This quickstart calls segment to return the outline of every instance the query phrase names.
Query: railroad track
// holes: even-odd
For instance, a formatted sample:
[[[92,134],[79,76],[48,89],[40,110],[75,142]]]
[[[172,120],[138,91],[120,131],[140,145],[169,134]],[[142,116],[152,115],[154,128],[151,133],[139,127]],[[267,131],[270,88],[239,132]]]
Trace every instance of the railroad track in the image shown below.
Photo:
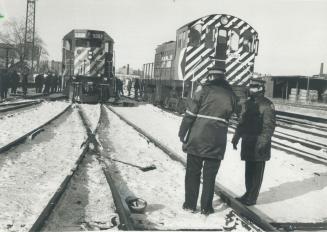
[[[284,151],[290,154],[309,160],[313,162],[317,162],[322,164],[327,165],[327,152],[326,156],[323,154],[319,154],[313,153],[322,150],[327,150],[326,144],[306,139],[283,132],[276,130],[280,127],[291,130],[294,130],[302,133],[309,134],[319,137],[323,138],[327,138],[327,136],[323,134],[320,134],[309,131],[296,128],[293,128],[289,126],[284,126],[280,124],[278,117],[277,118],[277,127],[275,130],[272,141],[272,147],[279,150]],[[305,151],[299,147],[293,146],[288,145],[277,140],[285,140],[291,143],[299,144],[307,148],[312,150],[312,152],[308,151]],[[235,129],[237,124],[236,117],[235,117],[230,120],[230,133],[233,133]],[[178,113],[168,109],[160,108],[160,109],[173,114],[177,116],[181,117],[183,116]],[[304,116],[302,118],[308,119],[308,117]]]
[[[274,227],[269,223],[273,220],[266,215],[258,210],[254,210],[249,207],[247,207],[239,202],[240,201],[235,200],[235,194],[234,194],[223,186],[217,183],[216,182],[215,189],[215,193],[220,196],[222,200],[228,204],[246,223],[253,224],[261,228],[265,231],[276,231],[275,227]],[[180,156],[170,149],[161,143],[156,139],[141,129],[124,117],[118,113],[110,106],[105,106],[115,114],[123,121],[129,125],[143,136],[149,141],[159,148],[171,158],[172,160],[177,161],[185,167],[186,163]]]
[[[53,212],[59,201],[67,189],[73,177],[79,170],[82,163],[86,156],[96,155],[98,160],[102,167],[103,174],[105,175],[108,184],[110,188],[115,205],[117,214],[119,215],[119,221],[118,228],[124,230],[134,230],[132,220],[130,217],[130,212],[126,208],[123,203],[122,199],[117,190],[114,182],[108,167],[101,157],[101,146],[96,138],[96,135],[100,125],[100,119],[95,130],[92,132],[91,127],[87,117],[80,107],[79,114],[81,119],[88,136],[86,140],[82,145],[84,148],[74,166],[71,170],[71,172],[63,181],[42,212],[34,223],[30,230],[31,231],[39,231],[43,230],[48,220]],[[90,149],[91,145],[94,148]]]
[[[28,132],[14,140],[1,147],[0,148],[0,154],[14,147],[23,142],[29,137],[31,136],[31,138],[32,138],[41,132],[42,132],[42,128],[46,126],[62,115],[66,112],[71,108],[71,104],[70,104],[62,111],[50,119],[46,122],[34,129]]]
[[[39,104],[43,101],[39,100],[35,100],[35,101],[22,102],[10,103],[4,104],[0,104],[0,113],[2,113],[12,111],[18,109],[24,108],[35,105]]]
[[[232,193],[220,186],[216,186],[216,193],[222,192],[219,194],[223,197],[226,196],[226,202],[227,202],[235,207],[235,211],[242,212],[241,215],[245,216],[250,219],[250,221],[254,222],[261,221],[262,219],[276,230],[284,230],[288,231],[293,230],[303,230],[307,231],[316,230],[321,230],[323,231],[327,229],[327,223],[325,222],[312,223],[290,222],[282,222],[274,221],[267,216],[268,215],[263,214],[255,208],[250,207],[250,209],[245,207],[247,210],[252,210],[254,211],[247,215],[247,211],[243,212],[242,208],[237,211],[237,201],[235,206],[232,198],[227,196],[233,196],[233,193]],[[121,119],[131,126],[135,128],[138,132],[146,137],[150,141],[155,143],[155,145],[167,151],[166,153],[170,155],[173,159],[183,163],[180,157],[168,148],[163,145],[158,141],[149,135],[144,131],[136,126],[128,120],[119,114],[116,113]],[[308,159],[311,161],[317,163],[326,164],[326,162],[317,161],[316,159]],[[277,142],[275,145],[272,145],[278,149],[284,150],[289,152],[289,150],[286,150],[286,147],[282,148],[277,146]],[[289,153],[295,152],[294,153],[302,152],[298,149],[299,150],[294,150]],[[111,108],[114,113],[116,111],[112,108]],[[283,144],[279,144],[279,146],[283,146]],[[251,214],[253,218],[255,219],[251,218]],[[269,230],[268,228],[264,230]],[[231,199],[231,202],[228,201]],[[243,207],[245,206],[238,206]],[[305,158],[305,156],[302,157]]]

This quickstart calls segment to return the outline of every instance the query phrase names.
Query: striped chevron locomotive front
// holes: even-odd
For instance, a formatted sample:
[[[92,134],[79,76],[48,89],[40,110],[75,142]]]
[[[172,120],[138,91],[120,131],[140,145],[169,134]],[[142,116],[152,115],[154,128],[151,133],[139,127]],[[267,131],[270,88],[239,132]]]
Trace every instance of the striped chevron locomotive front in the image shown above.
[[[209,67],[217,66],[226,70],[226,79],[233,85],[238,85],[243,86],[247,85],[253,73],[255,56],[257,55],[259,41],[257,32],[248,24],[244,21],[236,17],[229,15],[217,14],[203,17],[192,22],[184,26],[177,30],[176,57],[175,61],[176,71],[175,75],[181,80],[201,81],[206,75]]]
[[[64,85],[65,85],[70,98],[74,101],[89,103],[95,103],[101,101],[105,101],[110,97],[114,95],[114,88],[115,84],[114,75],[114,62],[113,49],[114,41],[108,34],[103,31],[91,30],[86,30],[74,29],[63,37],[63,57],[62,61],[63,67]]]
[[[214,14],[199,18],[177,29],[176,36],[176,41],[170,41],[162,44],[157,47],[153,67],[153,76],[145,74],[146,80],[144,81],[146,86],[145,94],[145,98],[157,104],[165,105],[171,108],[171,105],[179,111],[183,112],[184,98],[191,95],[197,86],[205,81],[209,68],[214,68],[225,70],[226,79],[232,86],[235,92],[242,101],[246,98],[246,87],[253,76],[255,57],[258,53],[259,40],[258,39],[258,33],[247,23],[241,19],[231,15],[223,14]]]
[[[113,47],[114,41],[108,34],[103,31],[87,30],[83,30],[75,29],[70,32],[64,37],[63,42],[63,61],[64,71],[63,69],[64,76],[70,77],[79,75],[80,76],[96,77],[97,76],[108,76],[113,75]]]
[[[74,75],[80,75],[91,76],[104,75],[105,71],[105,58],[104,49],[100,48],[91,48],[77,47],[75,51],[74,66]]]

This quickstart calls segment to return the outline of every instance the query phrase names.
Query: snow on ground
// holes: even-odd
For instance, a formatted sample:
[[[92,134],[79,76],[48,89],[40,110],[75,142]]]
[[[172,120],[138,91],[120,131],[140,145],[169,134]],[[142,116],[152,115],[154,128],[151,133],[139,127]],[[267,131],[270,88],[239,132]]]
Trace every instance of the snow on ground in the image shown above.
[[[101,111],[100,110],[100,104],[93,105],[87,104],[80,104],[79,106],[85,114],[86,116],[87,114],[88,123],[89,121],[92,132],[94,132],[98,123],[100,116]]]
[[[113,200],[110,189],[96,156],[94,152],[88,152],[83,161],[64,194],[50,218],[47,224],[43,229],[44,231],[83,230],[101,230],[113,228],[112,219],[117,217]],[[100,112],[100,105],[80,105],[94,131],[99,120]]]
[[[73,177],[68,187],[55,209],[54,212],[48,220],[46,225],[43,229],[43,231],[56,231],[79,230],[102,230],[116,227],[111,222],[119,217],[115,212],[115,207],[109,186],[104,175],[100,165],[94,154],[89,152],[84,159],[77,172]]]
[[[0,207],[1,211],[0,218],[0,231],[28,231],[48,202],[64,179],[70,172],[82,151],[80,147],[82,142],[86,139],[86,133],[77,112],[73,111],[72,113],[67,113],[45,128],[45,130],[34,138],[34,140],[29,140],[15,148],[8,151],[0,156]],[[64,108],[67,104],[54,103],[45,105],[48,109],[52,112],[50,107]],[[30,114],[29,116],[37,118],[35,114]]]
[[[14,114],[7,114],[0,117],[0,147],[5,145],[11,142],[43,124],[59,113],[67,107],[70,104],[66,102],[57,101],[59,102],[44,102],[36,107],[25,109],[24,111],[20,111]]]
[[[148,204],[145,215],[139,214],[132,215],[137,221],[142,220],[142,228],[154,230],[156,229],[163,230],[194,229],[227,229],[237,231],[246,231],[245,227],[243,227],[238,216],[234,214],[232,209],[222,202],[216,194],[213,201],[215,213],[208,216],[201,215],[199,211],[192,213],[183,210],[182,206],[184,199],[184,187],[185,169],[183,165],[178,162],[171,160],[166,154],[151,143],[149,143],[132,128],[119,119],[116,115],[107,110],[109,117],[109,127],[105,128],[105,136],[100,134],[100,140],[105,150],[111,158],[118,159],[125,162],[129,162],[143,167],[155,164],[157,168],[151,171],[143,172],[137,168],[113,161],[115,165],[110,169],[119,185],[119,191],[124,194],[124,198],[131,196],[139,197],[146,200]],[[144,108],[143,115],[148,115],[145,121],[143,116],[143,122],[153,123],[151,116],[146,114],[148,109]],[[164,114],[169,118],[170,114]],[[137,116],[141,116],[134,111]],[[236,228],[231,228],[234,224]],[[227,223],[230,219],[231,223]]]
[[[322,202],[325,201],[327,194],[327,172],[326,165],[316,164],[279,150],[272,149],[272,159],[266,163],[265,175],[256,208],[262,211],[275,221],[282,222],[320,222],[326,220],[327,216],[327,209]],[[137,107],[114,107],[114,109],[178,154],[181,158],[186,159],[186,154],[182,152],[182,147],[177,135],[182,118],[162,110],[149,104],[144,104]],[[244,179],[244,162],[240,161],[240,142],[237,150],[233,150],[231,143],[232,134],[228,134],[228,144],[226,149],[225,158],[222,163],[218,175],[217,181],[229,189],[237,195],[241,195],[245,192]]]

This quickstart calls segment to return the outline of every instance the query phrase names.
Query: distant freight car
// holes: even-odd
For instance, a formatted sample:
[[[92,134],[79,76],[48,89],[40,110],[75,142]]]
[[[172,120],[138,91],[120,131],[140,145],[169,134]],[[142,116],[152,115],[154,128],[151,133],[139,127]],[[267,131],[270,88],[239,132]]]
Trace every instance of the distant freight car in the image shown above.
[[[74,101],[89,103],[95,103],[101,101],[106,101],[109,97],[114,95],[114,68],[114,41],[108,34],[103,31],[89,30],[78,30],[74,29],[63,37],[63,55],[62,59],[63,69],[63,74],[67,91],[68,91],[70,98]]]
[[[244,99],[246,94],[246,87],[253,74],[255,57],[258,53],[259,40],[258,39],[258,33],[246,22],[234,16],[223,14],[214,14],[200,18],[189,23],[178,29],[176,35],[176,41],[170,41],[158,46],[156,50],[154,65],[153,76],[144,80],[145,86],[145,96],[149,101],[169,107],[173,107],[176,110],[183,111],[184,103],[183,99],[187,96],[191,96],[197,85],[204,82],[209,68],[214,67],[226,70],[226,79],[233,87],[240,99]]]

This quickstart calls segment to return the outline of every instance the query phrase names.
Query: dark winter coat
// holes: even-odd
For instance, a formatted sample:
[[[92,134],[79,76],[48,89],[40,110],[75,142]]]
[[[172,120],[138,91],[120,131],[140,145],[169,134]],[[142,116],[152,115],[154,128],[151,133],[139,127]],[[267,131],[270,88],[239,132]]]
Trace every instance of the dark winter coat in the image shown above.
[[[274,132],[276,123],[275,120],[275,111],[273,103],[268,99],[261,94],[257,96],[251,98],[245,102],[243,107],[238,125],[236,129],[235,134],[233,140],[238,140],[242,137],[241,152],[241,159],[247,161],[266,161],[270,159],[271,155],[271,138]]]
[[[134,88],[135,89],[139,90],[140,88],[140,83],[139,79],[135,79]]]
[[[224,80],[215,83],[211,83],[198,87],[194,94],[193,98],[188,100],[186,112],[180,127],[179,134],[180,139],[183,143],[183,149],[186,153],[201,157],[223,160],[226,147],[228,126],[228,121],[233,113],[236,109],[236,97],[229,84]]]
[[[3,72],[5,73],[0,74],[1,76],[0,83],[2,91],[6,91],[9,87],[10,83],[9,77],[7,72]]]
[[[11,83],[12,87],[16,87],[16,89],[18,85],[20,80],[20,77],[17,72],[13,72],[11,76]]]

